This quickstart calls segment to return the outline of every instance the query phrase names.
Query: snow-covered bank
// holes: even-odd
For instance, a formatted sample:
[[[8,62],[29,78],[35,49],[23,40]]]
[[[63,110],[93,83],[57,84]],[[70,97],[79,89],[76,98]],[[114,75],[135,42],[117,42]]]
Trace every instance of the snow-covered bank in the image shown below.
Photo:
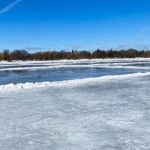
[[[122,58],[118,59],[113,58],[111,59],[81,59],[73,60],[75,59],[65,60],[67,59],[61,60],[55,60],[41,61],[10,61],[12,62],[4,61],[0,61],[0,64],[19,64],[17,63],[22,64],[20,63],[27,64],[31,64],[38,63],[43,64],[41,63],[46,63],[53,62],[51,63],[66,62],[82,62],[86,61],[101,62],[108,62],[112,61],[110,62],[117,61],[121,61],[119,62],[124,61],[122,62],[127,61],[150,61],[150,58],[124,58],[120,59]]]
[[[87,59],[71,60],[59,60],[43,61],[14,61],[10,62],[4,61],[0,61],[0,65],[23,65],[38,64],[44,65],[47,64],[45,65],[50,64],[71,64],[75,63],[75,64],[77,63],[92,62],[90,63],[99,62],[107,63],[112,62],[110,63],[117,62],[134,62],[132,63],[137,62],[142,62],[140,61],[144,62],[142,61],[146,62],[150,62],[150,58],[125,58],[123,59]]]

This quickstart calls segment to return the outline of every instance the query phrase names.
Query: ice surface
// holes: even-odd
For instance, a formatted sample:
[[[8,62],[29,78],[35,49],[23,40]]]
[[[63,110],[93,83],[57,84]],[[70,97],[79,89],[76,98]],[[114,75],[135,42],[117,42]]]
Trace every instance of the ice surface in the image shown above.
[[[102,68],[100,67],[115,68],[129,68],[146,69],[150,69],[150,60],[148,57],[147,59],[141,58],[135,59],[97,59],[85,60],[87,59],[79,60],[68,60],[50,61],[28,61],[24,62],[20,61],[8,62],[0,62],[0,71],[4,71],[29,70],[45,69],[62,68],[70,67],[82,68],[93,67],[97,67]],[[142,66],[138,65],[142,63],[143,64]],[[146,65],[147,63],[148,65],[148,66]]]
[[[0,150],[149,150],[150,148],[150,79],[150,72],[145,71],[137,73],[117,75],[108,75],[92,78],[79,79],[64,81],[46,82],[11,84],[0,86]],[[123,60],[122,63],[126,63]]]
[[[109,81],[115,79],[125,79],[130,77],[134,78],[132,77],[150,76],[150,72],[145,72],[147,73],[138,73],[130,74],[120,75],[116,75],[110,76],[110,75],[94,78],[79,79],[63,81],[48,82],[44,82],[28,83],[24,83],[14,84],[0,85],[0,92],[10,91],[11,89],[11,91],[23,89],[31,89],[35,88],[52,87],[63,87],[70,86],[68,87],[74,86],[85,85],[91,83],[89,84],[94,84],[101,81]]]
[[[79,79],[91,78],[103,76],[108,75],[119,75],[135,73],[139,72],[141,73],[150,72],[150,59],[123,59],[119,60],[115,59],[105,59],[107,60],[100,59],[98,60],[92,59],[90,60],[69,60],[51,61],[47,61],[37,62],[33,61],[21,62],[15,61],[17,62],[0,62],[0,85],[13,83],[14,84],[30,82],[36,83],[37,82],[47,82],[68,80]]]

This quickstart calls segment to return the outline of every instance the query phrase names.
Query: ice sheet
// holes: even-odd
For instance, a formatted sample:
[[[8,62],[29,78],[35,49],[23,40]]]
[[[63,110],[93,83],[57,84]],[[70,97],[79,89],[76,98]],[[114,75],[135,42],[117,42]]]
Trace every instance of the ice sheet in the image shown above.
[[[134,74],[126,76],[120,76],[91,79],[69,81],[50,84],[52,84],[41,88],[36,88],[13,90],[3,90],[1,87],[0,102],[0,149],[3,150],[38,150],[92,150],[129,150],[127,149],[136,150],[146,150],[150,149],[150,91],[149,93],[150,85],[150,74]],[[19,85],[12,85],[14,89]]]
[[[101,81],[109,81],[115,79],[124,79],[129,78],[150,76],[150,72],[145,72],[147,73],[136,73],[132,74],[118,75],[114,75],[110,76],[110,75],[100,77],[92,78],[81,79],[69,80],[50,82],[43,82],[29,83],[25,83],[13,84],[13,83],[5,85],[0,85],[0,92],[6,91],[10,91],[11,89],[11,91],[23,89],[31,89],[35,88],[50,87],[67,87],[65,86],[69,87],[74,86],[85,85],[90,83],[91,84],[93,83],[94,84]]]
[[[134,59],[93,59],[89,60],[85,59],[81,60],[66,60],[48,61],[28,61],[24,62],[20,61],[8,62],[0,62],[0,71],[5,71],[22,70],[30,70],[45,69],[62,68],[71,67],[69,68],[74,67],[82,68],[89,67],[99,67],[99,68],[103,67],[112,68],[112,67],[123,68],[121,67],[128,68],[146,69],[150,69],[150,60],[149,58],[136,58]],[[148,66],[139,66],[137,65],[142,63],[143,64],[149,64]]]
[[[7,62],[0,62],[0,85],[13,83],[14,84],[30,82],[36,83],[37,82],[43,82],[50,81],[48,82],[57,81],[80,79],[98,77],[108,75],[119,75],[135,73],[139,72],[142,73],[146,72],[150,72],[150,59],[104,59],[106,60],[100,59],[94,59],[88,60],[84,59],[86,60],[70,60],[48,61],[43,61],[39,62],[33,61],[21,62],[23,61]]]

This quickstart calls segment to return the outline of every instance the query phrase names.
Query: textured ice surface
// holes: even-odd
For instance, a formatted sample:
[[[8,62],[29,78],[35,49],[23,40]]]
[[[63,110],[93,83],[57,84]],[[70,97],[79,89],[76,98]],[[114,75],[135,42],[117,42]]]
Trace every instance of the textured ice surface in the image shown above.
[[[0,149],[3,150],[46,150],[93,150],[109,149],[124,150],[150,149],[150,91],[149,93],[150,85],[150,76],[148,76],[121,78],[108,80],[98,80],[95,82],[88,81],[75,86],[71,86],[66,82],[66,86],[53,86],[41,88],[36,88],[28,90],[22,89],[14,91],[9,91],[1,92],[0,99]]]
[[[132,74],[110,75],[104,75],[104,76],[79,79],[65,81],[45,82],[12,84],[4,85],[0,85],[0,150],[149,150],[150,148],[150,73],[146,68],[145,71],[139,72],[135,69]],[[137,59],[133,61],[129,60],[113,60],[117,64],[121,62],[122,64],[127,65],[126,63],[137,63],[135,65],[148,64],[150,60],[145,61],[145,59]],[[3,62],[0,64],[9,65],[10,67],[10,63]],[[104,65],[107,63],[112,60],[105,60]],[[30,65],[36,62],[25,62]],[[65,63],[70,63],[70,61],[65,61]],[[76,64],[78,61],[74,61]],[[60,63],[56,61],[55,63]],[[14,67],[14,62],[12,64]]]

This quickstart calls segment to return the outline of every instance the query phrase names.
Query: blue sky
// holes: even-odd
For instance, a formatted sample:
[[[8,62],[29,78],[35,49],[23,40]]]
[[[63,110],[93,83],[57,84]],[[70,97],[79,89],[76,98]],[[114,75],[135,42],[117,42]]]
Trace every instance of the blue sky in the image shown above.
[[[150,0],[0,0],[0,50],[7,49],[11,50],[18,49],[25,49],[29,51],[56,50],[69,50],[73,49],[84,50],[89,50],[91,51],[98,48],[103,49],[126,49],[131,48],[146,49],[150,49]]]

